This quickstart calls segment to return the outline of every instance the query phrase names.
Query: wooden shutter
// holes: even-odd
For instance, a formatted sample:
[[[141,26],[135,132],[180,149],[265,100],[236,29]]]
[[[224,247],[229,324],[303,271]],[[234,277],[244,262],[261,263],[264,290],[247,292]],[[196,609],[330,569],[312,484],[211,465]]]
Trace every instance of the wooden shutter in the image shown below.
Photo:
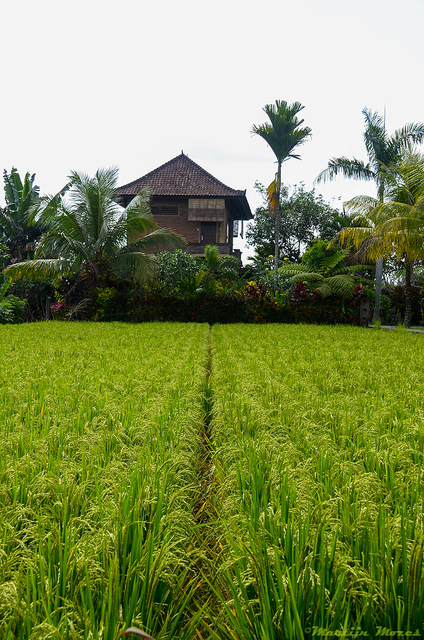
[[[210,199],[190,198],[188,202],[188,221],[204,221],[225,222],[225,199]]]

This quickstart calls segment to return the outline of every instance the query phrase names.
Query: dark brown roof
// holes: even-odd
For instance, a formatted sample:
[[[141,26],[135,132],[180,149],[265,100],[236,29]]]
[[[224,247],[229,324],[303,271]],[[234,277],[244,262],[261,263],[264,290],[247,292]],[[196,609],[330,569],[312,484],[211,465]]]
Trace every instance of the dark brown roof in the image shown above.
[[[143,187],[149,186],[153,196],[219,197],[236,198],[243,211],[243,219],[253,218],[247,201],[245,190],[235,190],[222,183],[183,153],[176,157],[140,178],[118,188],[118,193],[125,197],[137,195]]]

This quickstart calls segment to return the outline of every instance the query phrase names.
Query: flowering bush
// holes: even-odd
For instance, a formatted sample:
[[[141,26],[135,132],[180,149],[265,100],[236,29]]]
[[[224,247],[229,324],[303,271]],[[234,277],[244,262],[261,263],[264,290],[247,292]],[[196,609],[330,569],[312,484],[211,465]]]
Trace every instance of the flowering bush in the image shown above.
[[[67,308],[67,307],[64,301],[59,301],[50,305],[50,308],[51,312],[55,315],[63,315]]]

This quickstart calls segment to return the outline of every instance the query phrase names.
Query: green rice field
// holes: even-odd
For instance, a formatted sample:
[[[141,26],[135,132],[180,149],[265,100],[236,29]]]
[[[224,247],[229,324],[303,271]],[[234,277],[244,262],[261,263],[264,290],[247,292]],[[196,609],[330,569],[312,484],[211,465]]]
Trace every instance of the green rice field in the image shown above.
[[[314,637],[424,637],[424,468],[424,404],[423,400],[424,336],[400,330],[388,332],[341,326],[268,325],[118,324],[48,322],[37,324],[0,326],[0,640],[118,640],[129,626],[138,626],[159,640],[307,640]]]

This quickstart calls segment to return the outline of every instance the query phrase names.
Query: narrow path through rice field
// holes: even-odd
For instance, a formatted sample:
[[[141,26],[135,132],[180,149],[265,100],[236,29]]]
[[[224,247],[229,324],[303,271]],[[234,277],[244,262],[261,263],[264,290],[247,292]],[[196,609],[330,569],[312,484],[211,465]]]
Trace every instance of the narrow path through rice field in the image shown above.
[[[206,348],[205,372],[202,391],[202,421],[200,425],[197,475],[198,489],[199,494],[194,509],[194,519],[196,523],[196,527],[194,531],[194,544],[199,550],[199,583],[196,594],[195,603],[195,608],[201,617],[201,621],[196,630],[199,638],[210,638],[210,626],[212,622],[209,611],[217,608],[217,598],[210,586],[214,581],[219,550],[219,540],[216,527],[219,516],[219,510],[216,506],[213,478],[214,474],[213,461],[214,451],[211,433],[211,428],[213,405],[213,391],[211,379],[212,369],[212,335],[211,327],[209,327]]]

